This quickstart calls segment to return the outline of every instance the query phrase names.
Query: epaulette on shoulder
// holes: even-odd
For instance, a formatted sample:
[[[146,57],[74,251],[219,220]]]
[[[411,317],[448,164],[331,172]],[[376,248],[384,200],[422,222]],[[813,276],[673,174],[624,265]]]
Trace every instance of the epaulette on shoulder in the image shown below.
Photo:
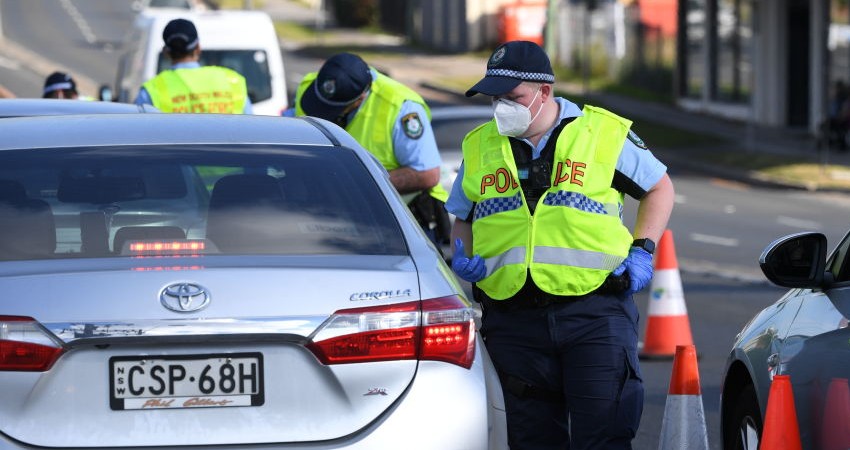
[[[588,105],[584,105],[584,109],[592,110],[596,113],[602,114],[613,118],[620,118],[622,117],[604,108],[596,106]]]
[[[592,111],[595,113],[603,115],[608,118],[616,120],[621,123],[623,123],[626,127],[630,127],[633,121],[619,115],[608,110],[604,108],[590,105],[584,105],[584,109]]]

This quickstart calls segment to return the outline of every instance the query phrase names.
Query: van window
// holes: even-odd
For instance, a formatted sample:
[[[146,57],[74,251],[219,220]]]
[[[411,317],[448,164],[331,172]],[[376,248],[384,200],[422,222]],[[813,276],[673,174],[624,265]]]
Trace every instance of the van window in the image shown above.
[[[254,103],[270,99],[272,95],[272,83],[267,54],[264,50],[205,50],[201,51],[200,64],[204,66],[220,66],[230,68],[245,77],[248,91],[249,98]],[[157,73],[171,68],[171,62],[164,53],[160,53]]]

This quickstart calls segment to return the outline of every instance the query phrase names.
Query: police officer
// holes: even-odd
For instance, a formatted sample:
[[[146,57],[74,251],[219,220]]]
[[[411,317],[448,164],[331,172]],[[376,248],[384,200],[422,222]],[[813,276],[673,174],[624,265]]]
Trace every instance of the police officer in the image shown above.
[[[78,99],[79,97],[75,81],[69,74],[57,71],[49,75],[45,80],[43,88],[42,98],[67,99]]]
[[[216,66],[201,66],[199,62],[201,51],[197,30],[193,23],[187,19],[178,18],[169,22],[163,30],[164,51],[173,64],[171,70],[165,70],[143,84],[135,100],[137,105],[150,104],[164,112],[185,113],[207,113],[252,114],[252,105],[248,95],[246,82],[243,76],[228,68]]]
[[[499,373],[505,397],[510,449],[628,449],[637,431],[643,405],[643,389],[637,356],[638,311],[631,295],[647,286],[652,276],[652,254],[672,211],[674,190],[665,168],[630,129],[631,122],[604,109],[587,105],[583,108],[553,93],[554,76],[548,56],[536,43],[513,40],[498,47],[489,58],[484,78],[466,92],[467,97],[480,93],[492,97],[495,118],[468,133],[462,144],[464,160],[446,206],[457,218],[452,229],[455,251],[451,267],[460,278],[473,283],[474,297],[483,303],[482,333],[489,353]],[[631,233],[622,221],[624,193],[639,201],[635,226]]]
[[[330,57],[317,72],[306,74],[296,91],[295,116],[308,115],[318,117],[333,122],[346,129],[366,150],[370,151],[389,172],[391,183],[407,202],[423,229],[436,244],[443,240],[448,244],[450,224],[443,205],[449,194],[439,184],[441,159],[430,123],[430,111],[423,98],[411,89],[370,67],[358,55],[343,52]]]

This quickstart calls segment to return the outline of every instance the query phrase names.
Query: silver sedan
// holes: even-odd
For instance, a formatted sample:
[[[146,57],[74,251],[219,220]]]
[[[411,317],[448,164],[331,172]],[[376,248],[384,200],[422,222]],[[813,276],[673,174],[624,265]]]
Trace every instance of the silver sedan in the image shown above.
[[[0,119],[0,260],[0,449],[234,446],[240,448],[333,449],[506,449],[502,389],[475,326],[475,313],[456,278],[414,220],[379,164],[341,128],[322,120],[230,115],[101,114]]]

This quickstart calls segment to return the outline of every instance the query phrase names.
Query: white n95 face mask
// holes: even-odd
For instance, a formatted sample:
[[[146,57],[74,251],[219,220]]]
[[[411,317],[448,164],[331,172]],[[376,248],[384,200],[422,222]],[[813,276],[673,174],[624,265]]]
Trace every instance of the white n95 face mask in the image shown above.
[[[494,117],[496,121],[498,131],[500,135],[515,137],[520,136],[527,131],[534,119],[538,116],[542,109],[542,104],[533,118],[529,108],[521,104],[511,100],[500,98],[494,102]],[[530,103],[535,101],[540,91],[539,88],[534,97]]]

